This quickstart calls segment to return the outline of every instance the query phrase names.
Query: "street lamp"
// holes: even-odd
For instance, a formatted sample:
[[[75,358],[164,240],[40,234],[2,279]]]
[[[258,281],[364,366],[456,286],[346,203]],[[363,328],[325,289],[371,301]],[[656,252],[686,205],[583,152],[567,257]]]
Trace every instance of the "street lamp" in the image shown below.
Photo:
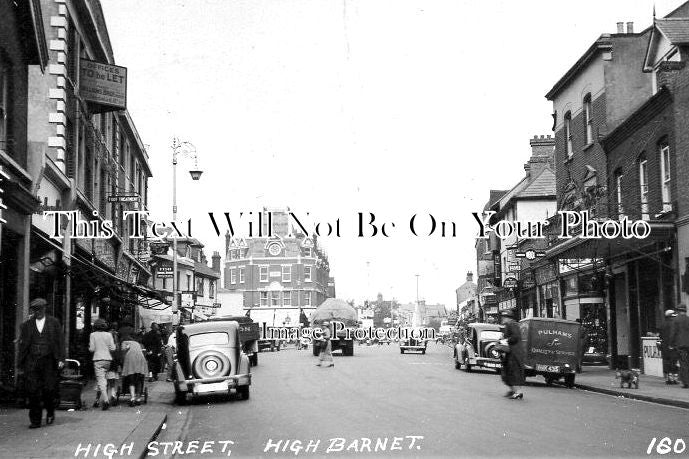
[[[413,327],[418,327],[420,324],[419,317],[420,313],[419,302],[419,279],[420,275],[416,273],[416,304],[413,322]]]
[[[173,168],[173,222],[177,221],[177,201],[176,197],[177,179],[177,171],[178,155],[189,157],[194,160],[194,168],[189,170],[192,180],[196,181],[199,180],[203,171],[198,168],[198,157],[195,146],[189,142],[181,141],[177,138],[173,138],[171,147],[173,156],[172,164]],[[178,293],[179,286],[177,280],[177,238],[173,236],[173,316],[173,323],[179,323],[178,310],[179,310]],[[193,320],[193,308],[192,310],[192,322]]]

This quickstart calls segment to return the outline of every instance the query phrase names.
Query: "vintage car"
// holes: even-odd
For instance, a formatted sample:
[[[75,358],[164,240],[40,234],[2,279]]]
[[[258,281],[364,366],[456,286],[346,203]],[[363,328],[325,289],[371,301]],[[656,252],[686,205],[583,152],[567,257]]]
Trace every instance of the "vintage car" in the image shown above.
[[[404,338],[400,338],[399,342],[400,348],[400,353],[403,354],[407,351],[419,351],[423,354],[427,353],[426,352],[427,346],[427,340],[408,337]]]
[[[454,360],[455,368],[459,369],[464,365],[465,371],[469,372],[475,367],[481,367],[494,370],[499,372],[501,368],[501,363],[500,354],[496,348],[503,336],[501,326],[497,324],[477,323],[471,323],[467,325],[454,348]]]
[[[234,390],[243,399],[249,399],[251,379],[249,357],[242,351],[238,321],[208,321],[178,326],[176,335],[177,349],[174,377],[175,399],[178,404],[184,404],[189,396],[214,393],[230,394]]]

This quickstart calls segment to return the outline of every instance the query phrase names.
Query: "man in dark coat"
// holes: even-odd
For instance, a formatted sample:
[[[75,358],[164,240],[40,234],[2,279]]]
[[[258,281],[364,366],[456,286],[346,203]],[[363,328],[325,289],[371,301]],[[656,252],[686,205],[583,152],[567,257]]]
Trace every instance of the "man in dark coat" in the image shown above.
[[[29,413],[31,429],[41,427],[42,413],[44,408],[47,413],[46,424],[52,424],[54,420],[55,402],[58,396],[58,373],[64,363],[64,353],[63,332],[59,321],[55,318],[46,314],[47,300],[38,297],[30,303],[30,310],[32,317],[21,325],[18,347],[18,363],[20,370],[24,372],[26,378],[30,409]]]
[[[163,350],[163,339],[157,323],[153,322],[149,331],[143,335],[141,342],[145,349],[150,372],[152,372],[152,379],[158,381],[158,373],[160,372],[161,368],[160,364]]]
[[[689,388],[689,318],[687,315],[687,309],[685,305],[681,304],[676,308],[680,315],[675,318],[671,342],[671,346],[675,348],[679,354],[680,372],[680,378],[683,388]]]
[[[665,320],[660,331],[660,338],[661,340],[660,347],[663,363],[663,372],[666,379],[666,385],[677,384],[677,377],[676,373],[677,367],[677,353],[675,348],[670,344],[671,342],[675,318],[678,316],[674,310],[665,310]]]
[[[519,324],[514,319],[514,310],[506,310],[501,312],[502,322],[504,329],[504,338],[509,346],[509,353],[505,356],[501,373],[503,382],[509,387],[509,391],[504,396],[513,399],[523,399],[523,394],[521,388],[525,381],[524,368],[524,353]]]

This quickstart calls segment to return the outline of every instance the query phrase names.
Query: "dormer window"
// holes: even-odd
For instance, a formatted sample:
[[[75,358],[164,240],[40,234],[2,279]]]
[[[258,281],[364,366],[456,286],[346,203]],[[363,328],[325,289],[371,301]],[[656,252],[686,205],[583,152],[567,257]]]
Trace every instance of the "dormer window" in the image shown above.
[[[311,257],[312,255],[312,249],[309,247],[305,247],[304,250],[304,256],[307,257]]]
[[[573,154],[572,140],[571,121],[571,113],[569,110],[564,116],[564,131],[565,147],[565,151],[567,159],[571,158]]]

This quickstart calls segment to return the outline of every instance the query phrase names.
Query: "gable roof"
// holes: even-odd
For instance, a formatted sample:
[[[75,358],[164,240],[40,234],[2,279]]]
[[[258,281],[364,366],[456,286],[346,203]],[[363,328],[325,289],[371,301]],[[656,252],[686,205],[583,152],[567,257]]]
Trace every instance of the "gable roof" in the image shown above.
[[[655,26],[673,45],[689,44],[689,18],[663,18],[661,19],[656,19]]]
[[[517,198],[528,198],[554,196],[556,193],[556,180],[555,175],[547,166],[530,184],[516,195]]]

